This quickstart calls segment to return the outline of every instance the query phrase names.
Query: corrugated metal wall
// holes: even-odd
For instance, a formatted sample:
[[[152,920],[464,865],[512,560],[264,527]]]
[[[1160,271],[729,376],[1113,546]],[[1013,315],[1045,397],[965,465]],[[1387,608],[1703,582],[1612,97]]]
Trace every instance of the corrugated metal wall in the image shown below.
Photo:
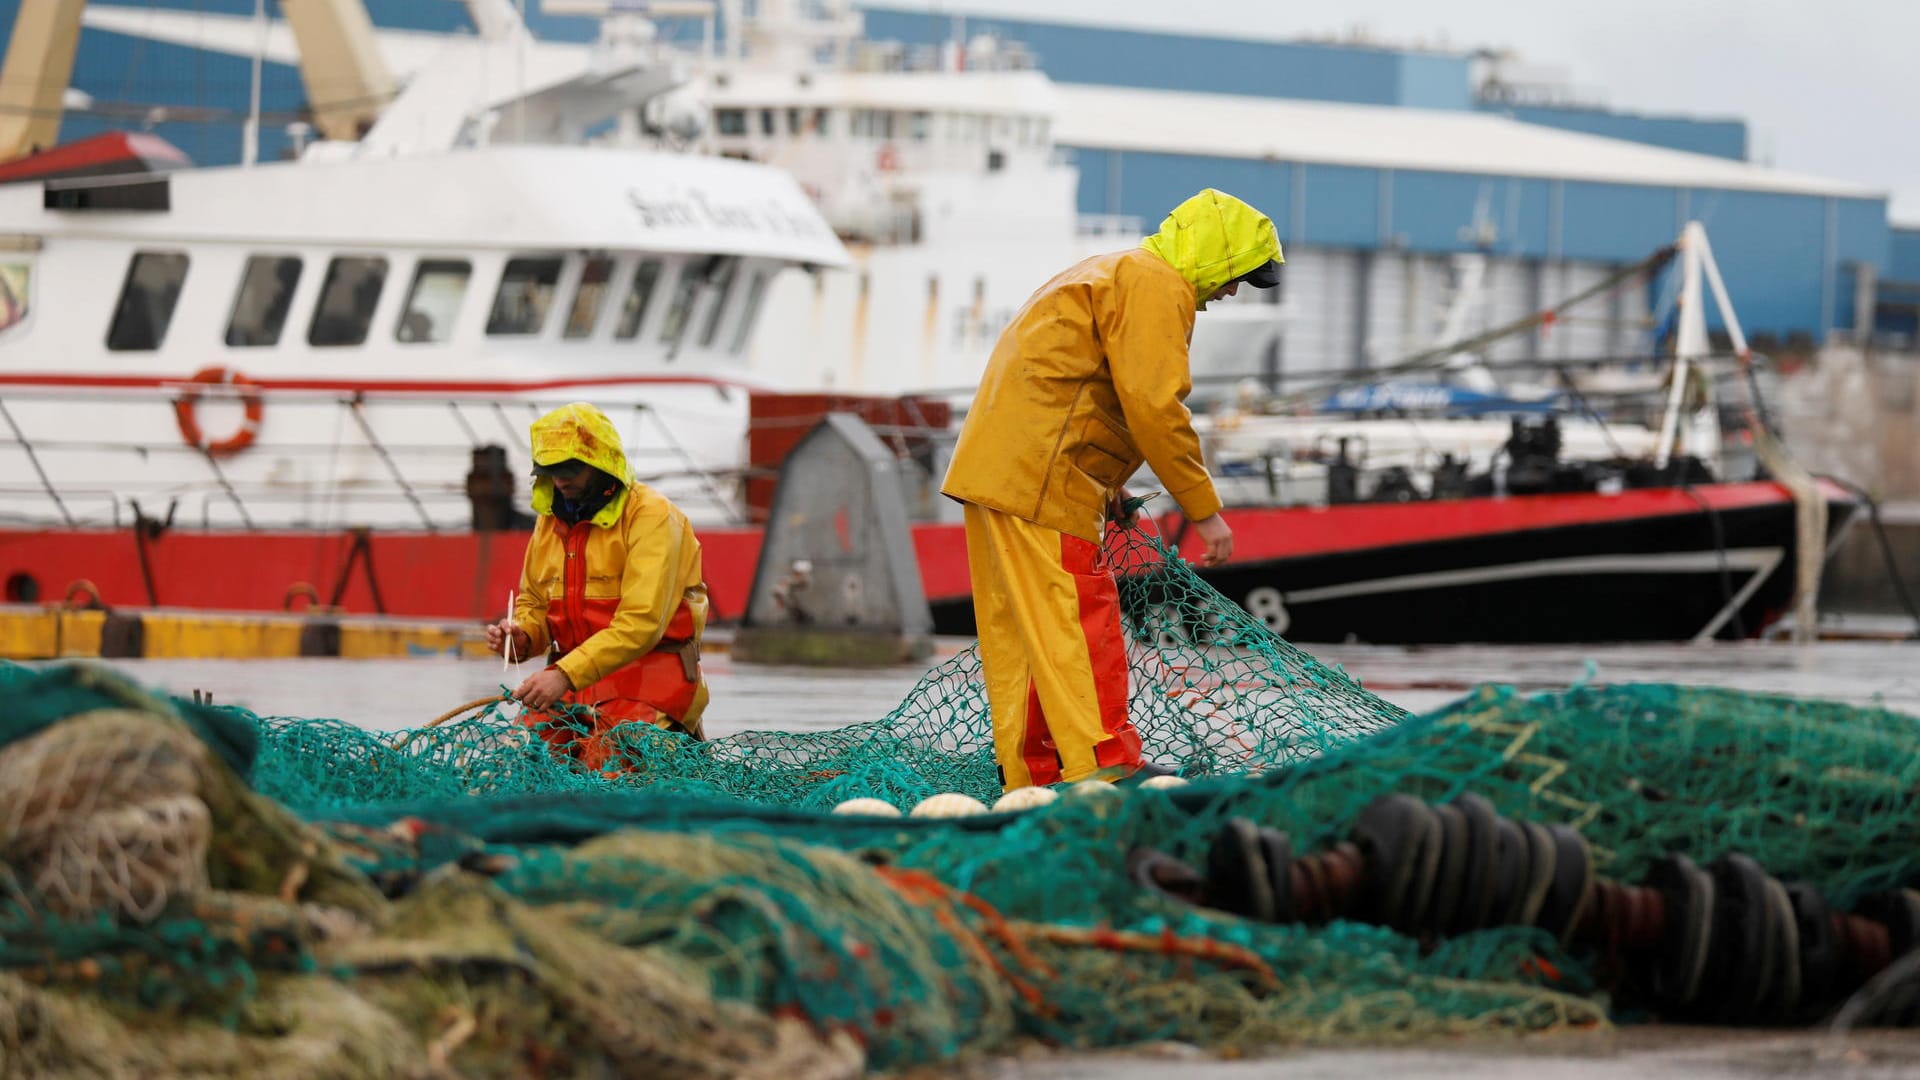
[[[1715,120],[1619,113],[1595,109],[1486,103],[1479,106],[1480,110],[1505,115],[1523,122],[1743,161],[1747,158],[1748,134],[1746,122],[1738,120]]]
[[[1284,242],[1320,248],[1373,250],[1390,260],[1396,252],[1449,253],[1483,249],[1496,257],[1615,265],[1636,262],[1674,240],[1687,219],[1700,219],[1707,228],[1734,303],[1749,333],[1783,337],[1852,327],[1852,263],[1886,268],[1891,251],[1885,200],[1569,181],[1116,151],[1094,148],[1074,150],[1081,172],[1080,207],[1084,212],[1129,214],[1155,222],[1173,205],[1204,186],[1220,187],[1258,206],[1273,217]],[[1533,286],[1517,281],[1509,286],[1522,292]]]

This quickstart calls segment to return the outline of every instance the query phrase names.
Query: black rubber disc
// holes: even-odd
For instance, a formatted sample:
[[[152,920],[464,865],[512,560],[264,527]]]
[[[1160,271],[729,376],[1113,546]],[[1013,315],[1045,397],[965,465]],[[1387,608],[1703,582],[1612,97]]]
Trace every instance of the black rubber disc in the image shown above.
[[[1524,901],[1530,873],[1528,862],[1529,846],[1524,832],[1518,824],[1509,819],[1500,818],[1497,823],[1496,874],[1493,900],[1487,925],[1502,926],[1515,924]]]
[[[1419,866],[1429,815],[1424,804],[1409,795],[1395,794],[1378,798],[1359,813],[1349,837],[1365,858],[1366,868],[1356,913],[1360,919],[1379,924],[1394,925],[1405,908],[1408,893]]]
[[[1853,913],[1881,923],[1887,927],[1889,935],[1890,955],[1896,959],[1920,945],[1920,892],[1911,889],[1899,888],[1875,893],[1862,899]]]
[[[1662,893],[1666,903],[1665,942],[1647,972],[1648,992],[1657,1002],[1668,1007],[1685,1008],[1699,996],[1714,931],[1716,883],[1684,855],[1671,854],[1652,864],[1645,885]]]
[[[1290,838],[1285,832],[1268,827],[1259,827],[1258,832],[1274,905],[1269,922],[1288,923],[1295,921],[1291,883],[1291,867],[1293,856]]]
[[[1801,950],[1793,907],[1784,887],[1775,879],[1769,877],[1766,882],[1769,920],[1774,943],[1775,966],[1772,983],[1763,1005],[1767,1018],[1778,1019],[1790,1015],[1800,999],[1802,991]]]
[[[1452,805],[1437,805],[1432,808],[1441,828],[1440,856],[1436,871],[1435,884],[1424,915],[1421,929],[1441,933],[1447,932],[1459,907],[1464,887],[1468,856],[1468,827],[1466,817],[1460,809]]]
[[[1198,870],[1188,864],[1165,853],[1151,848],[1138,848],[1130,852],[1126,864],[1129,878],[1143,889],[1184,903],[1195,904],[1201,900],[1207,883]]]
[[[1271,922],[1276,908],[1257,825],[1243,817],[1233,817],[1224,824],[1211,843],[1207,859],[1207,882],[1202,901],[1204,905],[1257,921]]]
[[[1799,946],[1800,994],[1795,1009],[1803,1015],[1812,1010],[1821,1010],[1856,987],[1841,988],[1842,963],[1832,925],[1830,910],[1819,890],[1804,882],[1786,886],[1785,892],[1792,907]]]
[[[1397,930],[1410,934],[1418,934],[1427,921],[1427,913],[1431,908],[1437,883],[1438,868],[1443,841],[1443,830],[1439,817],[1430,806],[1423,802],[1418,804],[1421,809],[1419,856],[1406,896],[1393,924]]]
[[[1523,822],[1519,823],[1528,843],[1528,874],[1519,911],[1512,921],[1517,925],[1532,926],[1536,925],[1555,877],[1557,857],[1557,844],[1546,827],[1534,822]]]
[[[1466,818],[1468,834],[1465,879],[1458,906],[1448,932],[1463,933],[1486,926],[1493,900],[1497,858],[1497,817],[1490,803],[1480,796],[1465,793],[1452,802]]]
[[[1710,868],[1716,884],[1716,909],[1713,945],[1709,952],[1708,969],[1712,1001],[1702,1001],[1713,1013],[1731,1022],[1749,1023],[1757,1019],[1761,1003],[1771,981],[1775,958],[1767,910],[1766,888],[1767,876],[1762,868],[1748,856],[1731,853],[1715,861]]]
[[[1594,880],[1590,847],[1580,833],[1564,824],[1547,827],[1555,847],[1554,877],[1535,923],[1564,944],[1568,942],[1593,902]]]

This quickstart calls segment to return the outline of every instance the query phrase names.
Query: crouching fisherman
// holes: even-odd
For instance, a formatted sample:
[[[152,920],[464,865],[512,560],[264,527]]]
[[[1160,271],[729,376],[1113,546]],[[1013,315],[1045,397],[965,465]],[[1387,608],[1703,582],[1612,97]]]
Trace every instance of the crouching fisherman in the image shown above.
[[[699,644],[709,612],[700,545],[684,513],[665,496],[631,478],[619,434],[607,416],[592,405],[573,402],[540,418],[530,427],[535,474],[531,504],[538,517],[527,550],[514,616],[487,628],[487,647],[498,654],[510,641],[516,658],[548,653],[550,665],[521,684],[512,695],[526,706],[522,722],[539,726],[543,738],[587,768],[601,771],[619,753],[612,733],[621,724],[640,722],[701,738],[700,718],[709,696],[698,665]],[[558,703],[591,707],[585,709],[548,712]]]

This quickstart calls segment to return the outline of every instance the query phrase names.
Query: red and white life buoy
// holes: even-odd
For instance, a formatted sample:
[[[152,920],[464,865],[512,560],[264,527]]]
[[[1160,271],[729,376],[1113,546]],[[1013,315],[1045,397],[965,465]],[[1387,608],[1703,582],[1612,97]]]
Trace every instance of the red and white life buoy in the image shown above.
[[[214,457],[225,457],[239,453],[254,444],[263,415],[263,400],[257,389],[245,389],[258,384],[229,368],[215,366],[202,369],[191,377],[174,402],[177,423],[183,439],[189,446],[203,451]],[[242,424],[234,434],[217,441],[207,440],[198,423],[195,407],[208,386],[230,386],[240,388],[239,396],[244,412]]]
[[[897,171],[900,166],[898,154],[894,146],[889,143],[882,146],[876,156],[876,168],[883,172],[890,172]]]

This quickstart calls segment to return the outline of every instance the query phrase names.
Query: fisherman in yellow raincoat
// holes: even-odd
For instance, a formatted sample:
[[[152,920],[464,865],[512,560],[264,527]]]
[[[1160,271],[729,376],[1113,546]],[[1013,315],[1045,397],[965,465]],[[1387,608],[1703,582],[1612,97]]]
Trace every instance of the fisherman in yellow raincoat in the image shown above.
[[[618,753],[610,734],[618,725],[639,721],[699,738],[708,692],[698,666],[699,644],[709,612],[700,545],[684,513],[666,497],[630,477],[620,435],[606,415],[591,405],[573,402],[541,417],[530,427],[535,476],[531,505],[539,517],[527,550],[514,615],[487,628],[487,646],[498,654],[511,640],[516,657],[549,653],[551,664],[515,689],[529,726],[547,722],[541,736],[587,768],[600,770]],[[591,715],[564,720],[545,713],[559,701],[591,707]]]
[[[1178,206],[1137,249],[1085,259],[1047,282],[1019,311],[999,339],[959,437],[942,492],[962,502],[981,655],[1002,782],[1006,789],[1090,778],[1117,780],[1165,769],[1143,762],[1141,740],[1128,717],[1128,665],[1115,580],[1101,550],[1106,520],[1120,516],[1125,482],[1145,460],[1205,543],[1202,565],[1217,565],[1231,556],[1232,540],[1184,401],[1191,389],[1188,350],[1196,312],[1244,283],[1265,289],[1277,284],[1282,252],[1271,219],[1230,195],[1209,188]]]

